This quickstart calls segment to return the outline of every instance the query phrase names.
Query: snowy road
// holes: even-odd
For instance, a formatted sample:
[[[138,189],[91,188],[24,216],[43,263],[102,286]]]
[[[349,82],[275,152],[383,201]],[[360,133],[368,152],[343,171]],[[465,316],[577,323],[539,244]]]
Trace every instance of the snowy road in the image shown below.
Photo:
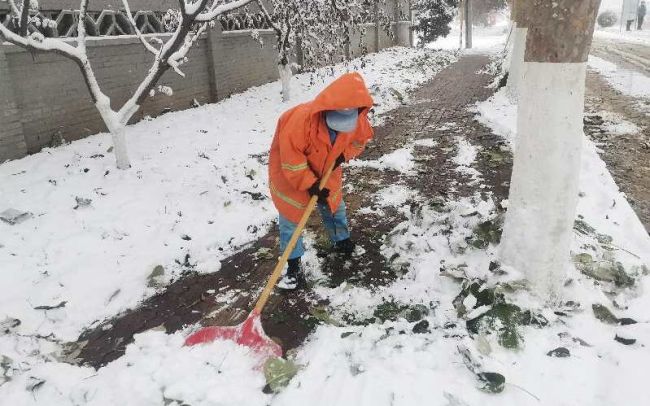
[[[587,79],[587,116],[585,120],[585,133],[596,141],[602,156],[620,188],[624,191],[646,228],[650,231],[650,168],[648,164],[650,157],[650,32],[644,31],[623,32],[608,29],[596,31],[589,61],[589,73]]]
[[[606,31],[596,31],[591,54],[631,69],[650,75],[650,32],[632,32],[631,34]]]

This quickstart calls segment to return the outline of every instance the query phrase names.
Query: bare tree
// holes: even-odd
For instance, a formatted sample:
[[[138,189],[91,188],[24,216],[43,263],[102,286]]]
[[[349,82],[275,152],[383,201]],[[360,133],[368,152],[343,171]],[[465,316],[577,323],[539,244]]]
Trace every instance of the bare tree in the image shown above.
[[[354,34],[358,34],[359,48],[365,48],[364,36],[366,29],[365,23],[376,22],[390,36],[392,36],[391,18],[386,11],[385,0],[262,0],[257,0],[259,6],[276,34],[278,57],[278,69],[282,87],[282,95],[285,102],[290,99],[290,84],[292,75],[291,62],[293,52],[299,47],[302,54],[302,68],[307,69],[349,60],[351,56],[349,50],[353,40]]]
[[[270,9],[266,7],[263,0],[258,0],[259,6],[276,35],[277,49],[278,54],[277,63],[279,75],[282,86],[282,99],[284,103],[290,100],[290,82],[292,75],[291,62],[292,53],[297,44],[297,33],[303,32],[316,22],[312,20],[318,14],[313,12],[318,11],[323,2],[316,0],[312,1],[290,0],[270,0]]]
[[[537,291],[552,301],[557,298],[568,267],[572,233],[578,198],[578,184],[582,146],[586,64],[591,45],[600,0],[526,0],[525,11],[529,21],[522,86],[519,100],[516,145],[508,208],[501,247],[501,261],[524,272]]]
[[[119,109],[115,110],[111,107],[111,100],[101,89],[94,72],[92,64],[87,55],[86,42],[87,38],[85,24],[89,0],[80,0],[79,15],[77,26],[76,44],[63,39],[45,38],[40,32],[30,32],[28,24],[31,0],[23,0],[21,5],[16,4],[16,0],[9,0],[11,14],[17,21],[18,29],[15,33],[0,23],[0,38],[31,51],[56,53],[75,62],[80,70],[93,102],[112,136],[114,151],[118,168],[125,169],[130,167],[125,136],[125,127],[163,75],[169,68],[184,77],[181,66],[185,61],[188,51],[214,19],[223,14],[245,6],[254,0],[179,0],[178,23],[170,37],[165,41],[157,37],[146,37],[142,35],[134,20],[127,0],[122,0],[126,15],[142,45],[153,55],[153,61],[148,72],[132,95]]]

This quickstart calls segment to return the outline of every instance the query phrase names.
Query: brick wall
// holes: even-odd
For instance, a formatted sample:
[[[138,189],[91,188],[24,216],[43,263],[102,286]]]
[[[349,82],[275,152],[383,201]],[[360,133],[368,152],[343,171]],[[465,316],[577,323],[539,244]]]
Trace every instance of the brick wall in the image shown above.
[[[253,86],[264,84],[278,79],[276,40],[275,33],[270,30],[260,30],[259,35],[264,47],[258,41],[252,38],[249,32],[235,31],[221,33],[216,29],[211,31],[211,37],[215,76],[214,81],[216,88],[217,99],[222,99]]]
[[[2,46],[5,50],[15,103],[19,108],[24,138],[28,153],[34,153],[50,144],[53,136],[57,134],[69,141],[79,139],[106,129],[90,97],[77,65],[65,58],[51,53],[30,53],[13,46]],[[119,108],[133,92],[149,69],[152,57],[135,38],[116,38],[92,39],[88,40],[88,54],[101,88],[111,98],[113,108]],[[138,120],[147,115],[154,116],[167,109],[175,110],[189,108],[194,98],[204,103],[209,101],[208,72],[206,42],[203,38],[189,52],[190,62],[181,68],[188,77],[184,78],[170,71],[166,73],[160,81],[161,85],[171,86],[175,95],[169,97],[159,93],[152,98],[148,98],[134,118]],[[4,129],[0,134],[4,139]]]
[[[12,85],[11,73],[8,66],[7,59],[2,46],[0,46],[0,162],[5,159],[19,158],[25,155],[27,151],[18,109],[14,99],[14,93]]]

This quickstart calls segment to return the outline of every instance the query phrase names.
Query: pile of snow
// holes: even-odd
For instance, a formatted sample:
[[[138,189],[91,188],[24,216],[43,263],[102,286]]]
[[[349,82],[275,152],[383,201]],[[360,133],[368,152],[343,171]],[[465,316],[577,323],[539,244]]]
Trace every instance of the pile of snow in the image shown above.
[[[397,184],[393,184],[380,190],[377,194],[377,202],[380,207],[385,207],[390,206],[395,207],[399,207],[416,198],[416,193],[405,185]]]
[[[376,160],[364,160],[358,159],[350,162],[350,166],[355,167],[366,167],[381,170],[391,170],[401,172],[409,172],[414,168],[413,155],[413,147],[404,147],[396,150],[389,154],[383,156]]]
[[[307,366],[291,383],[289,387],[274,399],[273,406],[289,406],[309,404],[332,405],[394,406],[431,405],[469,405],[485,399],[477,392],[467,391],[474,384],[456,357],[456,343],[426,334],[419,336],[399,334],[400,329],[410,329],[409,323],[399,322],[391,326],[369,326],[362,329],[350,328],[320,327],[300,354],[298,360]],[[457,398],[470,403],[453,403]],[[394,331],[386,333],[389,327]],[[464,394],[457,397],[452,394]]]
[[[582,228],[593,228],[596,238],[589,237],[581,232],[576,232],[572,247],[573,254],[587,254],[608,262],[620,264],[627,272],[637,277],[636,287],[621,291],[612,291],[577,271],[567,277],[572,281],[564,292],[566,296],[583,304],[584,312],[573,317],[565,329],[572,336],[587,340],[590,347],[581,344],[576,348],[580,353],[579,358],[572,358],[549,376],[551,380],[565,377],[573,383],[563,391],[565,402],[579,404],[598,404],[627,402],[638,405],[645,396],[644,381],[633,371],[650,362],[650,353],[641,349],[650,342],[650,330],[647,324],[647,310],[650,305],[650,279],[646,274],[650,261],[650,237],[615,182],[592,142],[584,137],[580,181],[580,198],[577,211]],[[516,107],[508,103],[503,91],[476,107],[482,114],[481,121],[492,125],[493,129],[507,138],[512,146],[516,132]],[[591,311],[591,304],[604,304],[641,323],[628,326],[608,326],[595,320]],[[638,341],[632,346],[626,347],[614,340],[615,336],[624,337],[633,337]],[[528,365],[534,365],[537,360],[529,360]],[[603,253],[599,245],[607,248]],[[575,377],[572,371],[580,371]],[[533,392],[534,386],[526,386]]]
[[[424,138],[412,142],[402,148],[397,149],[392,152],[382,156],[378,159],[372,160],[357,159],[350,161],[348,166],[360,168],[360,167],[377,169],[382,171],[389,170],[400,172],[404,174],[411,174],[416,165],[415,164],[413,154],[415,146],[430,148],[436,147],[437,143],[433,138]],[[442,130],[445,128],[440,128],[437,130]]]
[[[602,127],[606,134],[615,136],[626,135],[632,135],[636,134],[640,132],[640,128],[635,124],[629,121],[624,119],[621,115],[611,112],[605,111],[601,111],[597,113],[604,121]]]
[[[469,176],[472,178],[472,183],[478,182],[480,174],[477,170],[470,166],[475,162],[479,149],[470,143],[462,136],[457,136],[455,139],[457,146],[457,154],[452,158],[452,162],[456,164],[457,166],[456,170],[459,172]]]
[[[269,396],[261,392],[265,384],[264,375],[255,372],[261,362],[248,349],[231,342],[223,342],[218,345],[183,347],[185,336],[180,333],[168,335],[163,332],[149,332],[135,336],[135,342],[127,348],[126,353],[116,361],[97,371],[89,367],[78,367],[63,363],[49,362],[34,365],[28,373],[18,374],[0,390],[4,405],[78,405],[87,404],[99,406],[130,405],[135,406],[184,405],[268,405]]]

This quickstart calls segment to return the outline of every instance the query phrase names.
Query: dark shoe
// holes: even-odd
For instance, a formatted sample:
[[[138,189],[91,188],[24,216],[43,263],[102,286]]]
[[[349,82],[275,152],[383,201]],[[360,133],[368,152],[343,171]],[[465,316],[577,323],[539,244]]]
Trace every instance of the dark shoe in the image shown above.
[[[288,264],[287,268],[284,273],[277,285],[277,287],[283,290],[293,290],[304,287],[306,283],[301,267],[301,263],[300,258],[296,258],[288,260]]]
[[[351,254],[354,252],[355,248],[355,243],[349,238],[347,238],[347,239],[339,241],[334,244],[334,251],[345,254]]]

